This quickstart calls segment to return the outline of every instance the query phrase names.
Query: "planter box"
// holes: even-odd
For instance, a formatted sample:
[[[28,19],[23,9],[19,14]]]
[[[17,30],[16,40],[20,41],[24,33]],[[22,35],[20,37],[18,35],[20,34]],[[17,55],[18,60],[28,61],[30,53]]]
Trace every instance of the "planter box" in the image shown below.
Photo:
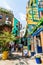
[[[8,55],[8,51],[4,51],[2,54],[2,59],[5,60],[7,59],[9,54]]]
[[[39,64],[41,64],[41,58],[34,58],[36,59],[36,63]]]

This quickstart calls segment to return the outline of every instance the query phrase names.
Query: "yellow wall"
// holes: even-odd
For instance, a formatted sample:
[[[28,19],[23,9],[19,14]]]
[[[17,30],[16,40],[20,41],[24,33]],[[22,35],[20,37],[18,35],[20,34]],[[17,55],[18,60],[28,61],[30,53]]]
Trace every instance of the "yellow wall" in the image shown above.
[[[31,20],[27,20],[27,23],[30,24],[37,24],[39,22],[34,22]]]
[[[35,7],[36,5],[35,0],[31,0],[30,0],[30,4],[29,5],[26,9],[26,18],[27,24],[37,24],[39,22],[35,21],[37,22],[33,21],[32,17],[32,15],[33,14],[29,14],[29,11],[32,11],[31,5],[32,1],[33,1]],[[33,8],[35,10],[33,10],[35,13],[35,15],[33,15],[34,16],[34,20],[39,20],[38,11],[37,7]]]

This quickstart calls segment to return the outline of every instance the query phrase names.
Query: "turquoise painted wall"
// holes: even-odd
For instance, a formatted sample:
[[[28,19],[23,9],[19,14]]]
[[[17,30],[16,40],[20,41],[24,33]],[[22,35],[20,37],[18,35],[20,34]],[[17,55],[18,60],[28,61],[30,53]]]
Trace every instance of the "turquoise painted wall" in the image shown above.
[[[17,29],[16,25],[17,25],[19,21],[15,18],[14,19],[14,28]]]
[[[14,25],[13,23],[14,26],[12,32],[14,34],[16,34],[16,31],[18,31],[17,34],[18,36],[19,32],[18,27],[17,26],[19,21],[15,18],[14,19]]]

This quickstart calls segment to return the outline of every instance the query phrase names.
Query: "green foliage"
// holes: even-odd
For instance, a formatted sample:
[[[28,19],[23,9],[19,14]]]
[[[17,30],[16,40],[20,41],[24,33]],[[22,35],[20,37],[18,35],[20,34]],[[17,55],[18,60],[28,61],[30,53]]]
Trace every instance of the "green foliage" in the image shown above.
[[[3,14],[9,15],[11,19],[14,17],[13,12],[4,8],[1,8],[0,6],[0,13]]]
[[[11,11],[4,8],[0,8],[0,12],[2,12],[8,14],[13,14]]]
[[[36,0],[35,0],[35,4],[36,2]]]
[[[41,58],[41,56],[40,55],[36,55],[35,58]]]
[[[40,25],[43,25],[43,18],[41,18],[38,23],[34,28],[32,32],[29,34],[33,34],[40,26],[43,27]]]
[[[8,46],[9,42],[17,40],[16,39],[16,37],[11,33],[5,32],[1,35],[0,36],[0,44],[2,48],[3,52],[4,50],[8,50],[7,44]]]

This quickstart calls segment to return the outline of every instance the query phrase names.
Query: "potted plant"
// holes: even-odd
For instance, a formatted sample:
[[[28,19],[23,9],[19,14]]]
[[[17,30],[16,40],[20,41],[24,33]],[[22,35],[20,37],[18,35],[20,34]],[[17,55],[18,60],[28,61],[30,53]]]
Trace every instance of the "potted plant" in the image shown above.
[[[41,64],[41,56],[40,55],[36,55],[35,58],[37,64]]]
[[[8,58],[9,52],[9,46],[8,46],[10,41],[16,40],[15,36],[11,33],[10,34],[7,32],[3,32],[5,33],[0,36],[0,41],[2,41],[1,48],[2,46],[2,59],[4,59],[4,60]]]
[[[9,54],[9,47],[7,45],[9,44],[5,43],[7,44],[2,44],[2,59],[4,60],[8,58]]]

